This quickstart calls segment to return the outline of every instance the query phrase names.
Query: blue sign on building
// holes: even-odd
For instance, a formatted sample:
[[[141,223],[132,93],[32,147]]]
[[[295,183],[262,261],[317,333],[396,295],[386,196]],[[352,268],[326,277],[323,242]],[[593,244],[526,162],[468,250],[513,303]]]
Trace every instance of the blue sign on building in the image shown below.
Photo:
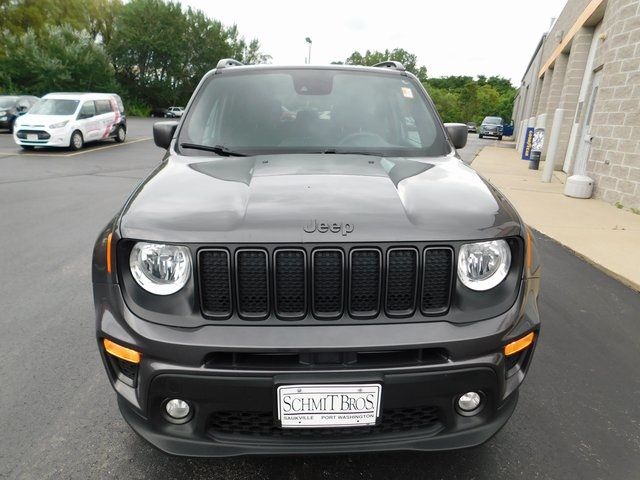
[[[534,127],[528,127],[526,131],[526,135],[522,153],[522,160],[530,160],[533,144],[534,131]]]

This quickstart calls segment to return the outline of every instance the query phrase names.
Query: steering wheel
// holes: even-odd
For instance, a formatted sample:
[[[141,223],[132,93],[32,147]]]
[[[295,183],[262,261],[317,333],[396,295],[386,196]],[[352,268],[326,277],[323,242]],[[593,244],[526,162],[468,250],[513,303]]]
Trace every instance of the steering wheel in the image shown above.
[[[370,132],[356,132],[347,135],[339,141],[338,146],[348,146],[367,147],[372,146],[374,147],[379,146],[388,145],[388,143],[384,138],[377,134]],[[369,139],[374,141],[369,144],[362,144],[356,140],[364,140]]]

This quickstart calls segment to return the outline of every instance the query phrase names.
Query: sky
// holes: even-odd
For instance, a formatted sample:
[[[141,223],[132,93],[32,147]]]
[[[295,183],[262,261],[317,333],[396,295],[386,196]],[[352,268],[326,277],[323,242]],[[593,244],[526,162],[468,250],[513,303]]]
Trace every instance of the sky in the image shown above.
[[[312,39],[311,64],[326,64],[332,61],[345,60],[353,51],[379,50],[402,48],[417,55],[419,65],[426,65],[429,77],[452,75],[499,75],[510,79],[514,85],[518,86],[541,35],[549,29],[552,17],[557,17],[566,3],[562,0],[425,0],[421,1],[407,0],[345,0],[299,1],[285,0],[182,0],[182,4],[197,8],[226,25],[236,24],[242,36],[248,39],[259,38],[263,52],[271,55],[273,64],[303,64],[307,55],[306,36]]]

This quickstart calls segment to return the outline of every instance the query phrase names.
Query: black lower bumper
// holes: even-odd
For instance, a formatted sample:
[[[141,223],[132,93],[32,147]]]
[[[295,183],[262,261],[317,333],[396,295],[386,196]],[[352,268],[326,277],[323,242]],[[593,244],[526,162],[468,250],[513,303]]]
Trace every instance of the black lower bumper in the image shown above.
[[[253,454],[287,454],[332,453],[407,450],[433,451],[465,448],[481,444],[490,439],[506,422],[514,411],[517,401],[517,390],[502,403],[497,400],[495,373],[489,367],[436,373],[335,375],[331,374],[240,378],[211,376],[160,375],[153,381],[149,417],[145,418],[135,411],[127,401],[120,397],[119,406],[125,420],[140,436],[164,452],[175,455],[194,456],[231,456]],[[372,427],[354,427],[346,429],[282,429],[275,426],[274,385],[308,383],[312,377],[314,383],[334,383],[338,378],[344,381],[379,381],[383,386],[382,412],[379,424]],[[187,399],[196,411],[188,423],[177,425],[167,421],[162,408],[164,400],[175,397]],[[456,396],[470,390],[480,391],[484,394],[483,406],[477,415],[469,417],[457,414],[454,404]]]
[[[540,328],[536,301],[537,281],[530,281],[520,301],[501,316],[460,326],[444,322],[314,327],[207,326],[193,329],[180,329],[151,323],[137,317],[124,305],[118,285],[95,284],[98,339],[102,356],[124,418],[139,435],[164,452],[187,456],[232,456],[236,455],[357,452],[391,450],[444,450],[470,447],[487,441],[506,423],[516,406],[519,387],[530,364],[535,344],[519,355],[506,359],[502,352],[504,344]],[[381,415],[376,426],[363,427],[303,429],[282,429],[276,422],[276,389],[281,385],[352,384],[381,384]],[[104,351],[102,338],[107,338],[142,352],[142,362],[133,370],[127,370]],[[163,406],[172,397],[190,402],[193,412],[188,421],[181,424],[169,421]],[[482,408],[474,416],[463,415],[456,407],[456,398],[469,391],[482,392]],[[264,365],[264,354],[287,353],[281,365]],[[315,360],[313,364],[301,364],[302,356]],[[348,358],[353,362],[339,363]]]

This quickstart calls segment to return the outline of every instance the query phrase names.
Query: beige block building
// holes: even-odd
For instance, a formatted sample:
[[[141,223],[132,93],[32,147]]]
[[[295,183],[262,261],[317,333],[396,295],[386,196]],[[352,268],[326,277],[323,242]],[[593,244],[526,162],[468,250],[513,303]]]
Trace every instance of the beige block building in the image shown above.
[[[626,207],[640,209],[640,0],[568,0],[561,14],[541,40],[534,52],[515,99],[513,116],[518,149],[522,150],[527,126],[545,129],[545,142],[541,159],[553,162],[555,170],[564,170],[568,175],[585,174],[594,179],[594,195],[611,203],[619,203]]]

